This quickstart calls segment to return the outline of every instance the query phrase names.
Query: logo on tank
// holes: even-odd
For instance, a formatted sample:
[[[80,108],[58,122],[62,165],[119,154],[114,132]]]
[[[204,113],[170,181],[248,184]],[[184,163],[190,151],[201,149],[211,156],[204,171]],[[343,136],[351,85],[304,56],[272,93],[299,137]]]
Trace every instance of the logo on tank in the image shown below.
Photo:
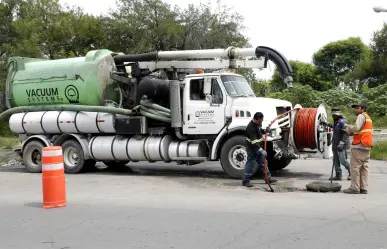
[[[79,103],[79,93],[77,89],[74,85],[68,85],[65,89],[65,96],[70,103]]]

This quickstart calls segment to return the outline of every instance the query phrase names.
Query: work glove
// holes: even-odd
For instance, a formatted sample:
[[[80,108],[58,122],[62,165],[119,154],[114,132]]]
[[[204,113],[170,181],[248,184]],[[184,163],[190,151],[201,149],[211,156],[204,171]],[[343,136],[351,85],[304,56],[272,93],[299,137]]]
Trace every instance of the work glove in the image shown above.
[[[337,148],[338,152],[342,152],[344,149],[344,142],[340,142]]]
[[[340,119],[338,122],[338,123],[341,128],[345,128],[344,127],[346,123],[344,119]]]
[[[269,133],[270,133],[271,129],[268,127],[267,126],[264,130],[266,134],[266,132]]]
[[[265,150],[261,149],[257,152],[261,153],[264,157],[267,157],[267,152]]]

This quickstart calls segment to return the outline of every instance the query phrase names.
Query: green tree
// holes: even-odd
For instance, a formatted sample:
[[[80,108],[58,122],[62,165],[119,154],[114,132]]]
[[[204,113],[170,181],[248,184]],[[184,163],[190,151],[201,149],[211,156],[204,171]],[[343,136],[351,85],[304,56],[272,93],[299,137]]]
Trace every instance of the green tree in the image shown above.
[[[387,64],[387,25],[385,22],[382,28],[374,32],[371,41],[370,47],[371,53],[366,57],[359,61],[352,72],[346,75],[345,81],[350,83],[355,84],[360,88],[366,83],[370,88],[386,83],[387,79],[387,70],[386,72]]]
[[[0,64],[0,92],[4,90],[6,77],[7,73],[6,68],[6,62],[9,56],[10,56],[10,52],[7,45],[12,43],[18,38],[18,34],[13,24],[15,19],[21,18],[25,15],[26,11],[26,1],[10,0],[2,0],[0,3]]]
[[[325,80],[328,80],[333,82],[337,85],[342,81],[344,76],[349,73],[352,72],[357,62],[365,58],[369,55],[369,48],[361,41],[360,37],[350,37],[350,38],[343,40],[334,41],[329,43],[324,46],[313,55],[313,62]]]
[[[3,44],[3,48],[11,55],[17,55],[29,57],[47,58],[53,59],[84,55],[86,51],[92,49],[91,44],[100,47],[103,33],[100,29],[99,20],[91,16],[84,15],[80,9],[76,8],[65,8],[60,5],[58,0],[26,0],[23,6],[23,10],[21,15],[12,21],[12,26],[16,33],[16,38],[9,42]]]
[[[270,81],[264,80],[257,80],[256,82],[252,84],[252,88],[256,95],[256,96],[260,97],[264,97],[268,96],[271,92],[270,85]]]
[[[184,31],[182,34],[181,41],[179,49],[204,49],[225,48],[229,46],[240,47],[244,47],[249,46],[247,38],[242,33],[245,28],[243,25],[244,19],[240,14],[235,12],[229,7],[228,7],[218,0],[215,8],[212,10],[210,1],[206,4],[202,3],[199,5],[190,4],[187,9],[181,10],[180,19],[184,26]]]
[[[126,53],[140,53],[158,50],[177,50],[202,49],[225,48],[229,46],[240,46],[245,47],[248,43],[248,39],[241,34],[243,27],[243,18],[238,14],[218,1],[215,11],[212,10],[210,4],[203,4],[197,5],[191,4],[185,9],[181,9],[176,6],[172,6],[160,0],[118,0],[118,5],[117,10],[111,12],[105,16],[101,16],[101,20],[106,34],[106,43],[109,48],[118,51]]]
[[[321,103],[320,94],[320,92],[313,90],[312,86],[306,85],[302,85],[298,83],[295,83],[292,89],[286,89],[281,92],[274,92],[269,94],[268,97],[287,100],[291,102],[293,105],[300,104],[304,107],[314,107]]]
[[[179,18],[180,11],[176,6],[173,10],[170,5],[159,0],[118,0],[117,10],[111,12],[106,16],[101,17],[107,40],[105,39],[107,47],[117,52],[132,53],[142,53],[157,50],[170,50],[177,47],[181,43],[180,38],[184,29]]]
[[[312,89],[319,91],[324,91],[332,88],[332,84],[327,81],[323,80],[321,74],[320,76],[317,69],[313,64],[303,62],[290,60],[289,62],[293,69],[293,80],[298,83],[302,85],[308,85],[312,87]],[[273,92],[281,91],[287,88],[283,81],[283,77],[280,74],[277,68],[276,68],[273,75],[271,82],[271,87]]]

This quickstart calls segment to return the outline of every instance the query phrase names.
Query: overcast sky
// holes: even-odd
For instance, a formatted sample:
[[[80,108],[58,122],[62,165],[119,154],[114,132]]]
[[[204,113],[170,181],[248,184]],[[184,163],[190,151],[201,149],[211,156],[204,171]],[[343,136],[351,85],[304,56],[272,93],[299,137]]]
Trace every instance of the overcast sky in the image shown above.
[[[308,0],[223,0],[223,2],[244,16],[246,29],[245,34],[250,38],[251,42],[254,46],[264,45],[276,49],[289,59],[311,62],[313,53],[328,42],[341,39],[345,39],[351,36],[360,36],[364,42],[368,45],[373,31],[380,29],[387,18],[387,13],[375,13],[372,8],[375,6],[380,6],[387,7],[387,1],[377,0]],[[101,1],[89,0],[60,0],[61,3],[65,3],[82,7],[85,12],[96,14],[105,13],[110,8],[115,8],[115,0],[105,0]],[[163,0],[171,4],[185,7],[190,3],[198,3],[201,1],[195,0]],[[273,67],[266,69],[257,74],[261,78],[267,78],[271,76],[273,72]]]

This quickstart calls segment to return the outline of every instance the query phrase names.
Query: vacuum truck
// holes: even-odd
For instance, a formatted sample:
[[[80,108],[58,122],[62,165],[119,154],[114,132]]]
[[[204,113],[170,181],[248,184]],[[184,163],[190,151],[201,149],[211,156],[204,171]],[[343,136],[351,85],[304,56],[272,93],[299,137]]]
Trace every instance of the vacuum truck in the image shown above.
[[[326,157],[331,157],[331,132],[319,122],[327,119],[327,113],[323,104],[316,108],[303,108],[297,104],[294,109],[289,101],[256,96],[247,80],[241,75],[234,72],[238,68],[264,69],[269,60],[276,64],[287,86],[292,87],[292,69],[287,59],[279,52],[269,47],[259,46],[255,48],[234,48],[201,50],[161,51],[139,54],[123,54],[104,49],[90,51],[83,57],[51,60],[16,56],[9,59],[5,95],[6,111],[0,114],[0,121],[8,121],[11,131],[18,135],[22,143],[19,153],[28,172],[41,173],[41,152],[43,147],[53,145],[61,146],[63,150],[65,173],[78,173],[94,167],[98,161],[109,167],[126,167],[129,162],[162,162],[192,165],[208,161],[219,161],[225,172],[232,178],[241,178],[247,157],[244,130],[257,111],[264,113],[263,129],[280,114],[286,114],[271,124],[271,131],[267,138],[268,168],[274,172],[286,167],[303,153],[319,153]]]

